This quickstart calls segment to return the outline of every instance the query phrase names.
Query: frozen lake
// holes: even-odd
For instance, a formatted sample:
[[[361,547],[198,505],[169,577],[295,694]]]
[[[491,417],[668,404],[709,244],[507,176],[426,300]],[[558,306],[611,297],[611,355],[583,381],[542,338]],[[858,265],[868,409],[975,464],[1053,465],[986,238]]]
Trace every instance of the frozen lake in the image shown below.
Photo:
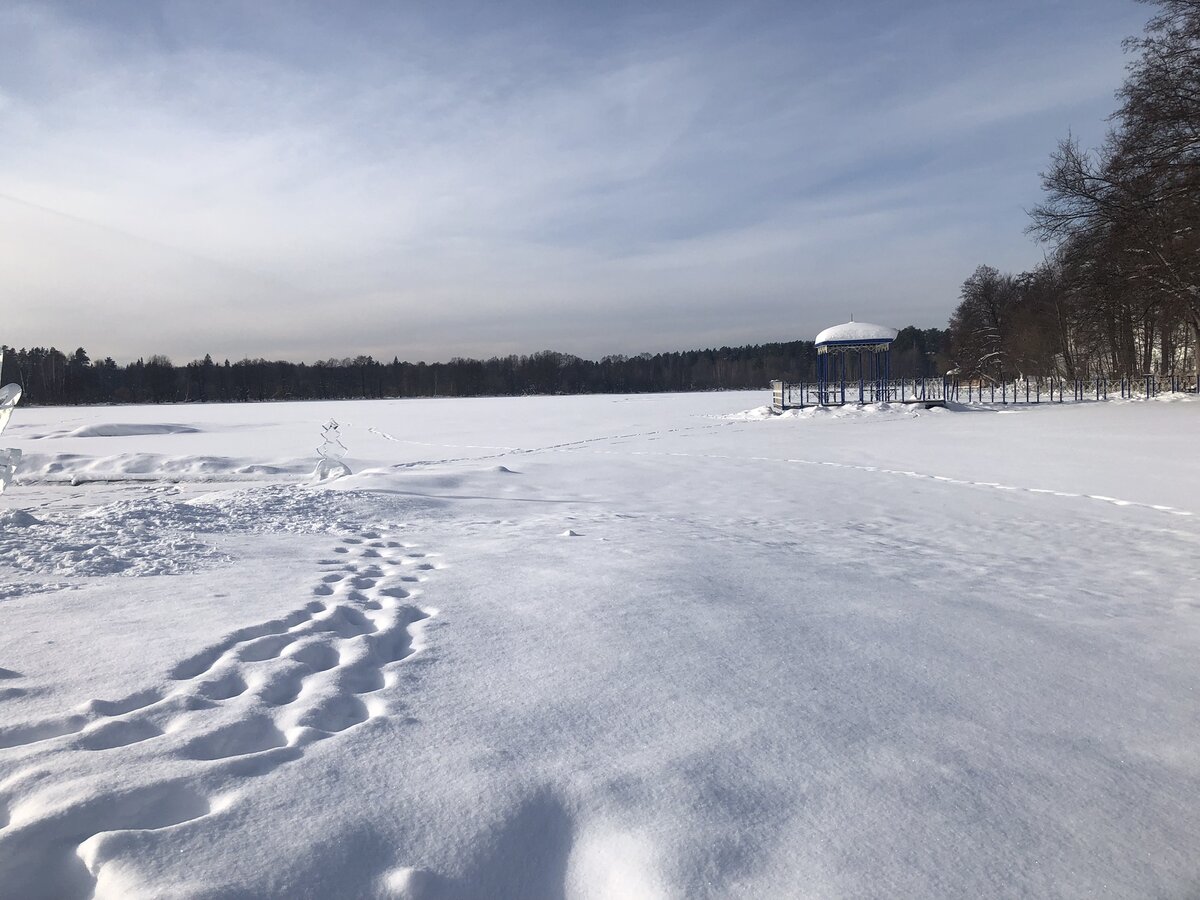
[[[18,410],[0,442],[26,454],[16,482],[0,499],[0,897],[153,897],[660,898],[737,897],[1186,897],[1200,892],[1200,405],[1187,399],[991,409],[873,409],[764,418],[768,392],[745,393]],[[336,418],[353,475],[319,486],[310,481],[322,422]]]

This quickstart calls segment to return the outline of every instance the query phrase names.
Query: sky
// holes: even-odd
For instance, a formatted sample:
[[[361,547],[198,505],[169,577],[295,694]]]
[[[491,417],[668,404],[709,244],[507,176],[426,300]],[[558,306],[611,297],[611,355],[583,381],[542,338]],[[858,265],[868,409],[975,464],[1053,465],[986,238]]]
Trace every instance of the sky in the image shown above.
[[[848,0],[844,2],[449,2],[436,3],[123,0],[25,3],[0,0],[0,344],[56,347],[124,360],[161,353],[180,363],[205,355],[315,361],[357,355],[432,361],[553,349],[589,357],[803,339],[846,319],[944,328],[963,282],[980,263],[1015,271],[1036,266],[1046,251],[1024,232],[1050,152],[1069,133],[1091,146],[1103,140],[1126,63],[1120,40],[1140,31],[1151,10],[1131,0]]]

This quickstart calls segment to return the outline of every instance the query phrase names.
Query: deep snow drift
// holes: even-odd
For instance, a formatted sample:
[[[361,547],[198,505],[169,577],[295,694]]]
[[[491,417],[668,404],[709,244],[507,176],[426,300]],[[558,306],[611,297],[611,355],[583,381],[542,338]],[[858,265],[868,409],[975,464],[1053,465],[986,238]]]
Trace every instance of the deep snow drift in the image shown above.
[[[1188,400],[949,410],[876,407],[767,416],[766,393],[18,411],[4,439],[26,454],[16,482],[0,499],[0,898],[166,897],[663,898],[728,897],[1194,896],[1200,889],[1200,579],[1195,566],[1200,543],[1200,404]],[[337,418],[354,475],[315,486],[310,479],[323,421]]]

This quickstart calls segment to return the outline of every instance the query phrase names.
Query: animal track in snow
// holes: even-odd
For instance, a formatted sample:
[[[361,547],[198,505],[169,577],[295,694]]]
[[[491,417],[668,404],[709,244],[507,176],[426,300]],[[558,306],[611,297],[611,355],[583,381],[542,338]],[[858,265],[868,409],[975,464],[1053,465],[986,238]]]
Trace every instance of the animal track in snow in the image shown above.
[[[171,667],[165,687],[141,691],[116,700],[92,700],[70,715],[0,730],[0,749],[37,755],[37,764],[0,784],[0,884],[36,885],[29,897],[82,898],[97,895],[105,865],[120,856],[127,831],[148,834],[212,815],[233,802],[232,795],[210,796],[198,786],[263,774],[303,756],[305,747],[388,713],[385,690],[399,681],[392,669],[421,648],[422,627],[437,611],[412,605],[417,583],[427,578],[402,572],[428,556],[375,531],[343,537],[337,557],[321,559],[313,590],[321,596],[279,618],[240,628]],[[70,796],[71,781],[55,779],[53,765],[59,753],[71,753],[69,767],[76,770],[88,756],[103,768],[119,760],[122,786],[135,780],[147,754],[165,755],[195,769],[197,775],[146,784]],[[98,767],[95,782],[102,782],[108,771]]]

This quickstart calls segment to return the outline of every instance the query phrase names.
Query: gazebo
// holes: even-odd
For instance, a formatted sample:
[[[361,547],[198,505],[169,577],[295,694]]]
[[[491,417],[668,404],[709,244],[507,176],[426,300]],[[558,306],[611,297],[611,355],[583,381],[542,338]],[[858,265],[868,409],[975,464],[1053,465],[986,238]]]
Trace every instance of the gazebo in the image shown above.
[[[890,380],[890,348],[898,334],[897,329],[863,322],[855,322],[852,317],[849,322],[827,328],[818,334],[815,341],[817,355],[818,401],[820,405],[844,405],[846,401],[846,385],[858,381],[858,403],[886,400],[887,386]]]

